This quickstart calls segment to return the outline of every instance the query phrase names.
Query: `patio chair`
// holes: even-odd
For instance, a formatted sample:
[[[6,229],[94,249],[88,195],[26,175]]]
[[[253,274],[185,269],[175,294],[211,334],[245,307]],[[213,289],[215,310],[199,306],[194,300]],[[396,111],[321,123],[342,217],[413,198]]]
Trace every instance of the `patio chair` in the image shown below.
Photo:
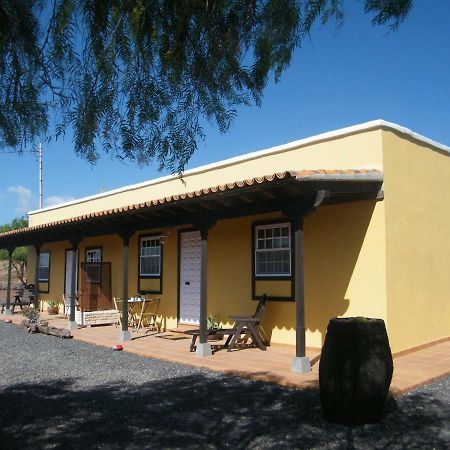
[[[117,328],[117,325],[121,326],[122,322],[123,299],[124,298],[114,297],[113,297],[113,301],[117,314],[117,321],[115,325]]]
[[[138,323],[136,330],[138,332],[141,327],[147,328],[146,333],[150,331],[159,330],[159,328],[156,322],[157,316],[158,311],[160,303],[160,298],[149,298],[142,302],[142,308],[139,316]]]
[[[68,315],[69,317],[70,311],[71,296],[63,293],[62,297],[64,305],[65,316],[67,319]],[[78,310],[79,310],[78,300],[77,299],[77,295],[75,298],[75,309]]]
[[[117,314],[117,321],[115,324],[116,328],[118,324],[120,326],[122,325],[123,307],[123,298],[121,297],[113,297],[113,301]],[[128,326],[130,326],[134,327],[137,322],[136,313],[135,309],[131,308],[129,302],[128,307],[129,307],[128,312]]]

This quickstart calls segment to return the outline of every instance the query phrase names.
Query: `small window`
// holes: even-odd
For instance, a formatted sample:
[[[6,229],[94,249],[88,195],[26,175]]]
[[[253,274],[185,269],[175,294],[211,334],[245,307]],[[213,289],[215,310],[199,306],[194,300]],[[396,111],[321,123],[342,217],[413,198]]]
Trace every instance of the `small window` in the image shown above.
[[[86,253],[85,262],[101,262],[102,260],[101,248],[96,248],[94,249],[86,249]]]
[[[49,271],[50,269],[50,253],[48,252],[42,252],[39,256],[38,282],[48,282],[50,273]]]
[[[280,224],[257,226],[255,230],[255,276],[291,276],[291,235],[289,222]]]
[[[140,239],[140,276],[160,276],[161,266],[161,242],[159,237],[145,237]]]

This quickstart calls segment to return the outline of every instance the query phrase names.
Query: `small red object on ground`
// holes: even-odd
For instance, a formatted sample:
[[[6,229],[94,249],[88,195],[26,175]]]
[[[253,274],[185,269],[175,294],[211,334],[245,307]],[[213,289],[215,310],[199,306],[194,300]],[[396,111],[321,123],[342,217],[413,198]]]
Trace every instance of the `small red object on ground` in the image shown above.
[[[117,345],[113,346],[113,350],[115,350],[120,351],[118,350],[123,350],[123,346],[119,344],[115,344]]]

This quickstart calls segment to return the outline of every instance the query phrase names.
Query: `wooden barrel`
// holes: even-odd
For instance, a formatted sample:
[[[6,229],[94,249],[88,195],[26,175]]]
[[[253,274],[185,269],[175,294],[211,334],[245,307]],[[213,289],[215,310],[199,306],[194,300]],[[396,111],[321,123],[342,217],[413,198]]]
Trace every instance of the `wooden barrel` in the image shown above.
[[[380,319],[371,319],[360,317],[351,318],[335,318],[329,321],[326,336],[320,359],[319,372],[320,395],[323,415],[327,421],[344,424],[359,424],[377,422],[383,417],[384,407],[393,373],[393,363],[391,351],[384,321]]]

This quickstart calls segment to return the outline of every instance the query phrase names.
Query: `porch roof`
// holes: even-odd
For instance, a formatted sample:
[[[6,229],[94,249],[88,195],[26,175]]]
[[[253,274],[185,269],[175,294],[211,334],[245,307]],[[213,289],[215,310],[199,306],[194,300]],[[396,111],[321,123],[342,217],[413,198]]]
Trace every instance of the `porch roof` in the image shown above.
[[[200,190],[96,212],[12,231],[0,234],[0,248],[13,248],[17,246],[38,244],[99,235],[121,233],[125,231],[155,228],[196,223],[202,218],[219,220],[253,214],[283,210],[289,205],[309,204],[319,191],[325,191],[325,198],[322,204],[342,203],[351,201],[382,198],[380,189],[383,181],[383,173],[375,169],[350,169],[348,170],[293,170],[206,188]]]

